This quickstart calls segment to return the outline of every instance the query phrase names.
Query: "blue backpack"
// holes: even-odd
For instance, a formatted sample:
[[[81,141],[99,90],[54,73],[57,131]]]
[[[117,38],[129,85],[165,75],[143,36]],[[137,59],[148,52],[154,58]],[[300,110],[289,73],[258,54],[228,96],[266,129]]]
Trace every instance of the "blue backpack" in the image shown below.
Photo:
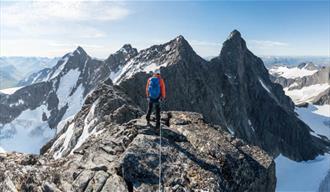
[[[160,95],[160,81],[158,77],[151,77],[150,80],[148,90],[149,94],[149,98],[154,99],[158,99]]]

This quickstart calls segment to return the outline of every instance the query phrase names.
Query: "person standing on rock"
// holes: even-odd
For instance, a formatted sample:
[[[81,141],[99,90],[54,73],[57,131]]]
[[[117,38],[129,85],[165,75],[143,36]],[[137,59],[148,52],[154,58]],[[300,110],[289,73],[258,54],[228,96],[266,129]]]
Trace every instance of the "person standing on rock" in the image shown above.
[[[156,70],[153,75],[153,76],[148,79],[146,86],[146,95],[148,99],[148,109],[146,117],[147,123],[150,124],[150,117],[152,110],[153,106],[155,106],[156,112],[156,128],[159,129],[160,127],[160,101],[164,100],[166,96],[165,84],[163,79],[162,79],[160,74],[160,70]]]

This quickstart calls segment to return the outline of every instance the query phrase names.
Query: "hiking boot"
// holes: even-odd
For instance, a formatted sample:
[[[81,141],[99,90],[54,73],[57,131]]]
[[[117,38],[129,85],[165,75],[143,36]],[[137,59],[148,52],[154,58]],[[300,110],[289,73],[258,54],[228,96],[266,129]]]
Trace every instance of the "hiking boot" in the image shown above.
[[[146,117],[147,125],[150,125],[150,120],[151,119],[147,118]]]
[[[158,131],[160,128],[160,123],[156,123],[156,126],[155,126]]]

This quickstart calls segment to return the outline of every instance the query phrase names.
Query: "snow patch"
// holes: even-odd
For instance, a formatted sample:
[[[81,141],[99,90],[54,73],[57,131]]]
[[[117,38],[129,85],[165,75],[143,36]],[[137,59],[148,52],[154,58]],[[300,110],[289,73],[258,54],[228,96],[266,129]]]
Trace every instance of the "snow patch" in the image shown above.
[[[262,79],[259,78],[259,81],[264,89],[269,93],[271,93],[271,91],[270,90],[262,80]]]
[[[66,119],[73,116],[77,113],[78,113],[82,106],[84,102],[84,96],[83,98],[84,89],[81,83],[78,88],[77,88],[73,94],[74,95],[68,96],[68,98],[66,100],[68,107],[65,113],[62,118],[62,119]]]
[[[66,64],[68,61],[69,57],[67,56],[63,59],[62,60],[63,62],[62,63],[56,70],[48,80],[51,79],[52,79],[59,75],[64,68]]]
[[[55,152],[53,156],[55,158],[53,159],[58,159],[62,157],[63,150],[64,152],[68,147],[70,141],[74,132],[74,128],[75,124],[73,123],[71,123],[68,127],[65,133],[62,134],[53,145],[52,148],[55,146],[56,146],[57,142],[62,140],[64,139],[63,145],[61,146],[60,150]]]
[[[227,126],[227,128],[231,135],[235,135],[235,133],[233,129],[231,127]]]
[[[123,67],[121,66],[119,66],[117,70],[115,71],[117,72],[111,71],[110,75],[110,79],[114,82],[115,80],[119,78],[119,77],[122,72]]]
[[[93,126],[95,126],[95,124],[97,121],[96,117],[95,119],[94,116],[95,108],[98,101],[94,102],[91,108],[86,116],[84,120],[84,124],[83,131],[81,135],[78,140],[77,144],[75,146],[72,150],[71,153],[78,148],[85,142],[87,138],[96,132],[96,130],[95,129],[91,130],[89,129]]]
[[[55,129],[50,129],[48,125],[47,121],[43,121],[42,118],[43,113],[49,114],[49,112],[46,105],[42,105],[37,108],[32,110],[30,109],[23,111],[16,119],[9,123],[4,125],[0,125],[0,147],[7,151],[16,151],[20,152],[38,154],[41,147],[52,138],[55,134]]]
[[[18,102],[14,103],[12,103],[9,105],[10,107],[22,105],[24,104],[24,100],[20,99],[19,98]]]
[[[76,115],[72,115],[63,120],[59,122],[56,129],[57,129],[56,132],[57,133],[58,133],[63,129],[66,124],[67,123],[73,120],[75,116]]]
[[[0,146],[0,153],[6,153],[6,151],[2,148]]]
[[[326,83],[322,84],[316,84],[298,89],[289,90],[288,88],[284,88],[285,94],[291,98],[295,104],[303,103],[312,101],[315,97],[329,88],[330,88],[330,84]]]
[[[166,51],[169,51],[171,49],[170,45],[167,45],[165,48]]]
[[[248,119],[248,123],[251,128],[253,131],[254,133],[255,131],[255,130],[250,120],[251,119]]]
[[[41,72],[37,74],[32,81],[31,84],[34,84],[39,77],[40,77],[42,73]]]
[[[120,51],[124,53],[127,53],[127,50],[125,48],[121,48]]]
[[[151,64],[145,66],[142,71],[144,71],[148,73],[149,72],[153,72],[157,70],[161,67],[164,66],[162,67],[166,67],[167,63],[166,63],[159,65],[155,63],[151,63]]]
[[[0,90],[0,94],[1,93],[5,94],[10,95],[14,93],[21,88],[23,87],[11,87],[13,88],[8,88]]]
[[[80,73],[78,69],[73,69],[75,70],[71,70],[65,75],[60,79],[60,83],[58,89],[56,93],[59,100],[59,104],[58,107],[59,109],[66,105],[68,103],[68,99],[72,90],[75,86],[79,77]]]
[[[303,68],[301,69],[297,67],[289,68],[286,66],[277,66],[279,67],[275,67],[269,70],[270,74],[277,76],[280,76],[289,79],[293,79],[301,77],[308,76],[312,75],[318,71],[319,70],[310,70]]]

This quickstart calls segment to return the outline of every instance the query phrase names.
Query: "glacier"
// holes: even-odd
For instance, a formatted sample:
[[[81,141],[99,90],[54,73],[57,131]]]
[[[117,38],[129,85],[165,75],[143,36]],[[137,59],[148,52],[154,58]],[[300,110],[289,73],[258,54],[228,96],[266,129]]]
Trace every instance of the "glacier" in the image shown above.
[[[276,192],[293,191],[318,191],[320,185],[322,181],[325,177],[330,169],[330,154],[325,155],[319,155],[316,159],[308,161],[299,162],[293,161],[281,155],[275,159],[276,167],[277,187]],[[308,108],[296,108],[295,112],[296,111],[301,119],[312,128],[315,134],[319,134],[330,138],[330,128],[329,124],[330,118],[330,105],[315,105],[309,104]]]

